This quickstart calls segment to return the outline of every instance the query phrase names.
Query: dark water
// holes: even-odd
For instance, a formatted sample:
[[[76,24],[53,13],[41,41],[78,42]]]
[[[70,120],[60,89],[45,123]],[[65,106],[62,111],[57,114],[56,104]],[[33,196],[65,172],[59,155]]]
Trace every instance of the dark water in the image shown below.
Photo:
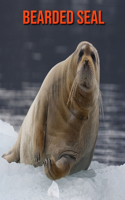
[[[125,87],[121,86],[122,85],[108,84],[101,84],[101,89],[103,100],[104,114],[104,118],[103,120],[103,116],[100,112],[100,119],[99,132],[95,151],[93,159],[104,163],[117,165],[125,163],[125,107]],[[0,106],[1,110],[0,115],[0,119],[10,123],[10,124],[14,126],[15,130],[18,131],[26,114],[38,91],[40,86],[39,84],[33,84],[23,83],[23,89],[21,90],[16,90],[18,91],[12,90],[0,89]]]
[[[50,0],[27,0],[7,1],[1,0],[0,13],[0,86],[5,87],[9,89],[14,88],[21,89],[22,82],[34,82],[41,83],[45,76],[52,66],[68,57],[76,48],[79,42],[86,40],[92,43],[97,49],[99,53],[101,62],[101,83],[117,83],[125,84],[125,80],[124,75],[125,71],[124,62],[125,30],[124,16],[125,0],[92,0],[94,1],[86,0],[70,0],[66,1]],[[70,25],[23,25],[23,10],[43,10],[43,12],[46,10],[72,10],[74,13],[74,24]],[[102,20],[105,21],[105,25],[95,25],[97,24],[89,25],[78,25],[76,21],[78,20],[77,13],[78,10],[91,10],[102,11]]]

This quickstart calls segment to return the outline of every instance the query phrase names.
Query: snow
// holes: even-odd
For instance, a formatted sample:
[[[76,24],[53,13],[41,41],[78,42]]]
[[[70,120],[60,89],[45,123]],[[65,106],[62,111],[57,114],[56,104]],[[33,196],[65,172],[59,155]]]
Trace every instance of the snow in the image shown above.
[[[9,150],[9,149],[15,142],[17,138],[18,134],[14,131],[13,127],[6,123],[0,120],[0,199],[5,200],[30,200],[28,199],[35,200],[63,199],[68,200],[125,200],[125,164],[120,166],[108,166],[104,164],[101,164],[95,161],[92,162],[89,170],[79,172],[56,181],[52,181],[48,179],[45,175],[42,167],[38,167],[36,168],[30,165],[15,163],[14,162],[9,164],[6,160],[1,157],[3,153]]]

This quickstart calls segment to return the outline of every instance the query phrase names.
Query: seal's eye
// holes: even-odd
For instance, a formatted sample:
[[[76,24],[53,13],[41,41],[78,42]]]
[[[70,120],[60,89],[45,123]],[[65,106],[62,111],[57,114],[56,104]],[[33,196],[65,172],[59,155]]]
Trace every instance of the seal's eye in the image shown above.
[[[83,50],[82,49],[79,53],[79,58],[81,58],[84,54]]]
[[[94,65],[96,61],[94,53],[91,53],[91,56],[93,60],[94,63]]]
[[[79,53],[78,62],[78,64],[84,54],[84,51],[82,49]]]

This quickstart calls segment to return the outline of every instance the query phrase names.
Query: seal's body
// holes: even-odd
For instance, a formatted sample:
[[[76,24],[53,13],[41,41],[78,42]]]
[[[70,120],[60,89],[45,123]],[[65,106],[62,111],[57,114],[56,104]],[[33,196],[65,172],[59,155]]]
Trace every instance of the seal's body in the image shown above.
[[[7,154],[2,155],[9,162],[17,162],[34,165],[35,167],[43,165],[47,177],[53,180],[58,179],[67,175],[89,167],[92,158],[98,132],[99,110],[98,99],[99,101],[99,78],[100,70],[99,57],[97,51],[93,46],[93,45],[87,42],[81,42],[74,53],[65,60],[59,63],[53,67],[46,77],[38,93],[27,114],[21,127],[17,141]]]

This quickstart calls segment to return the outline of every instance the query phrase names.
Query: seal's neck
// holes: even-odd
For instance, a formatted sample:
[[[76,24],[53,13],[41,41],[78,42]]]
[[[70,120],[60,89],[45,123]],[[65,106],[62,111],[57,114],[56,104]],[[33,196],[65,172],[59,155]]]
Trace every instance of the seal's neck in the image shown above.
[[[77,88],[74,95],[72,97],[71,101],[69,103],[69,107],[71,111],[72,112],[77,116],[79,116],[77,117],[85,120],[88,119],[89,113],[90,113],[92,109],[96,108],[98,105],[98,101],[95,97],[96,90],[95,92],[94,89],[89,93],[83,92],[78,86]]]

